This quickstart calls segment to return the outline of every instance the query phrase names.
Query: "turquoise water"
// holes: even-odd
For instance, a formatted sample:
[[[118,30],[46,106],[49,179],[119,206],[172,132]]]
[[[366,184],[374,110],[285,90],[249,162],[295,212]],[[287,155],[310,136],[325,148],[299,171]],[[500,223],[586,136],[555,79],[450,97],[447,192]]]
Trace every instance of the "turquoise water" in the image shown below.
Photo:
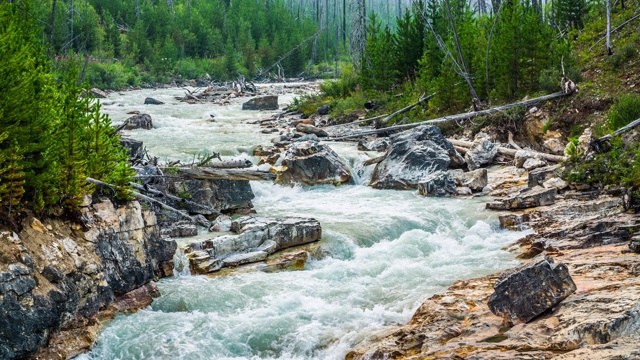
[[[78,359],[341,359],[353,346],[368,337],[409,321],[418,306],[429,296],[444,289],[456,280],[485,275],[514,265],[516,261],[511,254],[500,249],[524,235],[497,229],[497,214],[484,211],[484,203],[477,200],[423,198],[410,191],[380,191],[361,185],[336,187],[324,186],[308,188],[290,187],[254,182],[252,187],[256,195],[254,204],[259,214],[265,216],[309,216],[319,219],[323,229],[322,250],[328,255],[322,259],[311,259],[302,271],[273,273],[251,272],[221,277],[181,276],[161,280],[158,285],[163,295],[148,308],[132,315],[119,315],[104,328],[93,351]],[[350,144],[336,144],[334,149],[354,165],[366,157]],[[366,183],[368,171],[360,171],[359,183]],[[145,135],[153,137],[153,130]]]

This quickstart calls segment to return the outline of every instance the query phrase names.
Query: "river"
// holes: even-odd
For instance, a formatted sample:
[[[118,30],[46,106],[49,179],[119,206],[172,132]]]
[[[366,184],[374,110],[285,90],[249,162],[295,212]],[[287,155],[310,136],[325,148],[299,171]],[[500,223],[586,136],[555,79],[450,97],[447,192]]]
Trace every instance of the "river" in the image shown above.
[[[524,235],[498,229],[496,213],[485,211],[481,200],[423,198],[412,191],[376,190],[366,186],[371,169],[362,169],[359,164],[367,156],[356,150],[355,144],[330,144],[358,173],[357,184],[348,186],[284,187],[268,183],[252,182],[257,213],[264,216],[309,216],[319,220],[323,229],[322,249],[329,255],[321,259],[311,259],[302,271],[272,273],[252,272],[213,277],[184,275],[160,280],[158,284],[162,294],[150,307],[132,315],[119,314],[104,327],[92,352],[79,356],[79,360],[182,359],[342,359],[358,342],[409,321],[418,306],[431,295],[446,288],[456,280],[486,275],[514,266],[517,262],[512,254],[501,249]],[[251,158],[247,153],[255,144],[267,145],[274,135],[261,134],[258,127],[247,122],[271,116],[270,112],[242,112],[239,101],[227,106],[204,104],[192,105],[180,103],[172,98],[184,92],[180,89],[130,91],[122,94],[112,94],[103,107],[116,124],[124,120],[128,111],[140,110],[153,116],[154,130],[130,130],[129,135],[144,142],[149,152],[163,160],[191,161],[204,151],[217,151],[224,155]],[[142,106],[147,95],[167,103],[159,106]],[[292,101],[293,95],[280,96],[280,104]]]

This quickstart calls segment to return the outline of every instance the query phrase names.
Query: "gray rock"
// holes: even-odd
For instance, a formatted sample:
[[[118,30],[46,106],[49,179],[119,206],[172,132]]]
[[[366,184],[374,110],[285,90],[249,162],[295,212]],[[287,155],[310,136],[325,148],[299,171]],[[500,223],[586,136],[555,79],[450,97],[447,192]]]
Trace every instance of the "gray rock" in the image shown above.
[[[494,143],[485,138],[481,138],[474,141],[469,151],[465,154],[465,158],[467,165],[470,170],[474,170],[479,168],[485,165],[491,164],[494,158],[497,154],[498,148]]]
[[[277,182],[286,184],[297,183],[308,185],[329,184],[338,185],[352,182],[352,175],[347,165],[329,146],[315,142],[306,142],[294,143],[284,155],[282,163],[284,170],[278,174]]]
[[[559,177],[561,171],[560,165],[552,165],[554,166],[549,166],[538,168],[528,172],[528,187],[531,188],[538,186],[542,186],[545,181],[554,177]]]
[[[269,95],[271,96],[256,97],[250,100],[242,105],[242,110],[278,110],[278,96]]]
[[[231,225],[232,221],[231,217],[224,215],[219,215],[213,222],[209,228],[210,233],[211,232],[227,232],[231,230]]]
[[[636,253],[640,253],[640,237],[636,237],[632,238],[629,244],[629,246],[630,250]]]
[[[359,151],[375,151],[382,152],[388,150],[390,144],[389,139],[385,138],[381,138],[383,139],[378,139],[370,141],[362,141],[364,140],[359,141],[357,146]]]
[[[555,306],[576,291],[576,286],[569,273],[567,266],[561,263],[554,263],[552,258],[545,256],[538,256],[529,263],[508,271],[501,276],[494,286],[495,292],[490,296],[488,304],[490,309],[495,315],[508,318],[513,324],[526,323]]]
[[[518,168],[522,168],[526,160],[527,160],[534,157],[534,155],[532,152],[525,150],[519,150],[515,152],[514,161],[514,166]]]
[[[328,115],[330,110],[330,106],[328,105],[323,105],[325,106],[318,107],[317,110],[318,114],[321,115]]]
[[[473,194],[472,190],[470,188],[466,187],[459,187],[457,188],[456,189],[457,195],[464,196],[469,196]]]
[[[543,144],[544,147],[549,150],[553,153],[559,155],[563,155],[566,145],[562,143],[559,139],[551,138],[553,139],[546,140]]]
[[[493,202],[487,203],[486,208],[493,210],[512,210],[529,208],[554,204],[557,191],[555,188],[547,189],[540,187],[534,187],[536,188],[526,189],[518,193],[502,199],[498,199]]]
[[[421,126],[390,137],[390,146],[386,158],[375,166],[370,185],[375,188],[394,189],[415,189],[420,181],[433,172],[447,170],[453,159],[462,163],[462,158],[456,151],[451,143],[444,138],[439,128],[432,126]]]
[[[524,163],[522,167],[526,170],[529,171],[539,168],[547,166],[547,164],[544,160],[536,158],[528,158]]]
[[[126,120],[126,124],[124,128],[126,130],[140,129],[144,129],[149,130],[153,128],[152,119],[150,115],[146,114],[138,114],[131,117]]]
[[[91,88],[89,92],[94,98],[99,99],[103,99],[108,97],[106,93],[106,92],[103,91],[97,88]]]
[[[452,178],[457,186],[467,187],[474,191],[478,192],[482,190],[488,183],[488,173],[486,169],[479,169],[467,172],[459,169],[457,170],[450,170],[449,172]]]
[[[232,222],[230,230],[236,234],[219,236],[213,239],[191,244],[186,251],[190,262],[190,267],[194,273],[203,273],[214,272],[225,266],[236,266],[246,263],[264,260],[268,255],[280,250],[320,240],[322,233],[319,221],[309,218],[296,218],[274,219],[246,216],[239,218]]]
[[[311,141],[316,142],[320,141],[320,140],[317,135],[313,134],[306,134],[306,135],[296,138],[294,138],[294,142],[298,142]]]
[[[142,159],[144,156],[144,149],[143,142],[141,141],[121,136],[120,141],[121,145],[126,149],[130,159]]]
[[[530,214],[508,214],[499,216],[500,227],[512,230],[521,230],[525,228],[525,224],[531,220]]]
[[[305,124],[303,123],[298,123],[300,124],[296,125],[296,130],[306,134],[314,134],[319,137],[327,137],[328,133],[325,131],[312,125]]]
[[[568,187],[568,185],[563,179],[556,177],[555,177],[545,181],[542,186],[545,188],[554,188],[558,190],[562,190]]]
[[[173,238],[178,238],[198,236],[196,235],[198,234],[196,225],[191,223],[187,221],[181,221],[172,224],[166,227],[162,228],[161,235],[166,236]]]
[[[267,146],[257,145],[253,150],[253,156],[270,156],[279,153],[279,149],[274,146]]]
[[[153,98],[147,97],[144,102],[145,105],[160,105],[164,104],[164,103]]]
[[[440,197],[449,196],[457,194],[456,185],[450,174],[444,171],[437,171],[429,175],[418,184],[418,194],[425,196],[431,196]]]
[[[137,176],[136,174],[136,179],[140,181],[143,185],[147,185],[155,182],[162,173],[160,169],[156,166],[152,165],[148,165],[136,170]]]

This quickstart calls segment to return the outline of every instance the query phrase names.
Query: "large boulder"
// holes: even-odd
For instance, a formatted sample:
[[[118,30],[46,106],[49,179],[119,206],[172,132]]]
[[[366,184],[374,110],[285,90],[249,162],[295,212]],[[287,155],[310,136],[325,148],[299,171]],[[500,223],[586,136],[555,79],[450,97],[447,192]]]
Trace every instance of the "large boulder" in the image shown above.
[[[482,191],[488,183],[488,173],[486,169],[482,168],[483,169],[472,170],[474,171],[465,172],[461,169],[451,170],[449,172],[453,180],[457,186],[463,187],[467,187],[473,191],[476,192]]]
[[[121,145],[125,148],[131,160],[132,159],[142,159],[144,156],[144,149],[143,142],[138,140],[133,139],[121,136],[120,141]]]
[[[282,170],[278,175],[277,182],[286,184],[297,183],[308,185],[328,184],[337,185],[352,182],[352,175],[347,165],[329,146],[311,141],[294,143],[284,155],[282,163]]]
[[[445,171],[452,164],[460,164],[464,162],[453,146],[442,134],[439,128],[432,126],[422,126],[391,136],[389,149],[386,158],[375,166],[370,185],[375,188],[396,189],[416,189],[419,182],[432,173],[438,171]]]
[[[262,261],[266,259],[269,255],[286,248],[307,244],[321,239],[322,233],[320,224],[317,220],[309,218],[291,218],[279,219],[261,218],[249,216],[239,218],[232,222],[230,230],[236,234],[221,236],[213,239],[191,244],[186,251],[192,272],[197,273],[207,273],[214,272],[223,267],[236,266],[248,263]]]
[[[272,95],[268,95],[270,96],[257,97],[250,100],[242,105],[242,110],[278,110],[278,96]]]
[[[429,175],[418,184],[418,194],[425,196],[429,196],[442,197],[455,195],[457,194],[456,185],[450,174],[444,171],[438,171]]]
[[[159,101],[153,98],[147,97],[144,102],[145,105],[161,105],[165,103],[160,101]]]
[[[557,194],[556,188],[552,188],[546,189],[540,186],[533,188],[524,190],[520,192],[502,199],[498,199],[485,205],[487,209],[496,210],[512,210],[523,209],[541,206],[551,205],[555,203],[555,197]]]
[[[488,303],[489,308],[495,315],[507,318],[512,324],[524,323],[528,322],[537,316],[552,308],[576,291],[576,286],[571,277],[567,266],[562,263],[554,263],[553,259],[547,256],[538,256],[529,263],[508,271],[500,277],[494,286],[495,291],[490,297]]]
[[[491,163],[497,154],[498,148],[495,144],[485,137],[478,137],[473,143],[469,151],[465,154],[465,158],[467,165],[470,170],[474,170]]]
[[[124,129],[127,130],[140,129],[144,129],[149,130],[153,128],[152,119],[150,115],[146,114],[137,114],[125,120],[125,125]]]

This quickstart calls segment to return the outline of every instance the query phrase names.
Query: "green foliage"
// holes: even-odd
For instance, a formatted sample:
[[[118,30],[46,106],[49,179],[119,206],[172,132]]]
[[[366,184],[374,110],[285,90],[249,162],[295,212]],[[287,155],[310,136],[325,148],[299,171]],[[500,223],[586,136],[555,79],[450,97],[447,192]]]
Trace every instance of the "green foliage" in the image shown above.
[[[634,94],[624,94],[619,96],[616,100],[609,113],[607,124],[608,130],[612,132],[640,118],[640,95]]]
[[[567,168],[565,177],[568,182],[587,183],[600,186],[610,185],[621,186],[632,186],[636,188],[640,187],[640,146],[637,144],[625,144],[619,136],[610,141],[611,148],[609,152],[594,155],[592,159],[585,160],[579,157],[579,154],[571,155],[569,162],[566,165]]]
[[[125,185],[123,192],[127,191],[127,184],[132,178],[130,166],[126,162],[126,155],[113,131],[108,117],[100,114],[100,104],[85,96],[90,90],[78,85],[78,69],[73,62],[59,71],[63,76],[61,84],[56,85],[37,35],[38,30],[26,3],[5,3],[0,3],[0,59],[3,65],[0,69],[0,90],[4,94],[0,99],[0,186],[0,213],[11,217],[16,215],[16,209],[27,208],[39,212],[50,206],[61,204],[70,210],[76,210],[85,194],[94,191],[85,180],[90,176],[108,183],[111,179],[119,185]]]
[[[353,67],[349,62],[342,67],[341,72],[342,70],[340,79],[333,81],[327,81],[319,85],[323,93],[324,94],[330,97],[337,98],[343,98],[349,96],[356,88],[357,78]]]
[[[618,50],[612,55],[607,58],[607,62],[616,69],[619,68],[628,61],[633,58],[637,56],[636,46],[630,44],[623,47]]]

